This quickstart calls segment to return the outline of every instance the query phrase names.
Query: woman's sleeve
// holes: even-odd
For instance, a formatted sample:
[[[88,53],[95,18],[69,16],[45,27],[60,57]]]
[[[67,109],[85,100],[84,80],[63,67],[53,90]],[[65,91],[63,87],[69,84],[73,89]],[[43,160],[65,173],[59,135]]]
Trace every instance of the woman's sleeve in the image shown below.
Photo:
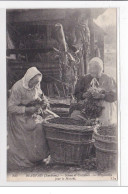
[[[10,97],[8,101],[8,112],[10,113],[21,114],[25,113],[25,106],[20,106],[21,100],[21,94],[20,90],[17,89],[19,88],[13,87],[11,91],[11,93]]]
[[[117,90],[116,83],[114,79],[112,78],[110,78],[109,81],[109,91],[106,91],[105,94],[105,101],[110,102],[111,102],[111,103],[116,101],[117,99],[117,91],[116,93]]]

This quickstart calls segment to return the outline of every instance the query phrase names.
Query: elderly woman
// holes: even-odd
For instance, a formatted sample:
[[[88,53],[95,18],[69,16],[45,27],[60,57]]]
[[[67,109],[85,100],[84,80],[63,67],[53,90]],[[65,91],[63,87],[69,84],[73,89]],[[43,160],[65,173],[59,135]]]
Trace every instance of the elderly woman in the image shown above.
[[[89,74],[88,74],[84,76],[80,79],[78,81],[75,88],[75,92],[74,94],[78,104],[85,100],[88,96],[88,92],[87,92],[90,87],[92,80],[95,78],[97,86],[97,87],[101,88],[104,92],[102,93],[93,92],[93,98],[96,99],[100,100],[101,103],[102,101],[102,105],[104,108],[100,117],[99,118],[100,122],[105,125],[116,123],[117,116],[116,113],[116,103],[115,103],[117,99],[116,90],[116,84],[114,80],[114,79],[103,73],[103,62],[100,58],[96,57],[95,56],[89,63]],[[71,115],[73,117],[77,117],[77,115],[80,115],[80,110],[76,108],[77,109],[73,111]]]
[[[37,118],[33,116],[37,111],[40,107],[34,105],[28,106],[27,105],[33,101],[41,99],[41,95],[43,95],[43,100],[45,107],[49,104],[46,98],[42,93],[41,89],[40,88],[40,83],[42,78],[42,74],[38,71],[36,67],[32,67],[27,70],[27,71],[23,78],[15,83],[12,88],[10,96],[8,102],[8,144],[9,148],[8,153],[8,164],[12,167],[31,167],[47,158],[49,158],[48,155],[49,155],[47,143],[45,139],[45,135],[40,121],[37,122]]]

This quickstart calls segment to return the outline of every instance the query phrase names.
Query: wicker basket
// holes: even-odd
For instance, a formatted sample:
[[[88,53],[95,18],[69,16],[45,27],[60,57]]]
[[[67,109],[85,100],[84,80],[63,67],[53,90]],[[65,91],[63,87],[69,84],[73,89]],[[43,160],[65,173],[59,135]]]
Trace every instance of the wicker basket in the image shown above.
[[[93,137],[95,141],[94,145],[96,149],[97,166],[98,170],[116,170],[117,168],[117,137],[115,136],[104,135],[100,135],[98,131],[98,128],[95,128],[94,131]],[[114,125],[112,126],[102,126],[101,129],[102,131],[102,129],[107,131],[109,127],[109,130],[116,126],[114,126]]]
[[[50,153],[53,161],[58,163],[71,164],[80,164],[84,162],[84,160],[88,158],[90,154],[91,150],[94,140],[92,140],[93,128],[92,126],[85,126],[69,125],[61,124],[49,123],[45,123],[47,124],[43,124],[46,134],[46,138],[47,138],[50,150]],[[70,118],[62,118],[66,121],[67,119],[69,120]]]

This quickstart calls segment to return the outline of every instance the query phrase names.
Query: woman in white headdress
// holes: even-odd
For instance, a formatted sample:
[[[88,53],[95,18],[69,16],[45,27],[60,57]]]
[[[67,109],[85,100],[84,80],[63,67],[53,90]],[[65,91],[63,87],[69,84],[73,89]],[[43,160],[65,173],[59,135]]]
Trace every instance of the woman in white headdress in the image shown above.
[[[89,61],[89,73],[78,80],[78,81],[75,88],[75,92],[74,94],[77,100],[77,102],[79,102],[87,98],[88,93],[87,92],[87,91],[92,83],[92,80],[96,80],[96,85],[104,91],[104,94],[96,93],[93,94],[93,98],[98,99],[102,101],[102,105],[104,108],[102,112],[102,114],[99,119],[103,125],[107,125],[117,123],[116,105],[117,95],[116,88],[116,84],[113,78],[104,73],[103,72],[103,62],[100,58],[96,57],[95,57]],[[73,113],[72,116],[73,118]],[[79,111],[78,109],[77,111]],[[79,107],[78,108],[79,110]],[[78,115],[78,112],[77,113]]]
[[[34,106],[27,107],[27,104],[39,98],[42,94],[42,92],[40,88],[40,83],[42,79],[42,74],[38,71],[36,67],[32,67],[27,70],[27,71],[23,78],[15,83],[12,88],[10,96],[8,102],[8,147],[9,145],[8,154],[8,164],[12,167],[30,167],[34,166],[37,162],[40,162],[48,157],[49,153],[44,131],[42,128],[41,122],[37,123],[35,118],[31,116],[38,111],[38,107]],[[47,107],[48,102],[46,98],[45,97],[44,101]]]

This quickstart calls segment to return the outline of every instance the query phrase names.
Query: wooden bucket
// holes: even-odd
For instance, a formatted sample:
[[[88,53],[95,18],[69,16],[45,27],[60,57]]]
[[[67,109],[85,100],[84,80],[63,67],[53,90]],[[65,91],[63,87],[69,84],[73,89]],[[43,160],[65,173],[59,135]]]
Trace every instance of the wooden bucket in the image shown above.
[[[118,147],[117,142],[117,136],[115,135],[105,135],[107,134],[107,130],[112,130],[117,127],[114,125],[110,125],[112,126],[103,126],[99,128],[95,128],[94,131],[93,137],[95,141],[94,145],[96,149],[97,166],[98,170],[103,170],[101,171],[108,170],[116,170],[117,168],[117,161],[118,163],[117,156],[117,151]],[[106,130],[106,134],[104,135],[103,136],[101,132],[100,134],[100,131],[105,132]]]

